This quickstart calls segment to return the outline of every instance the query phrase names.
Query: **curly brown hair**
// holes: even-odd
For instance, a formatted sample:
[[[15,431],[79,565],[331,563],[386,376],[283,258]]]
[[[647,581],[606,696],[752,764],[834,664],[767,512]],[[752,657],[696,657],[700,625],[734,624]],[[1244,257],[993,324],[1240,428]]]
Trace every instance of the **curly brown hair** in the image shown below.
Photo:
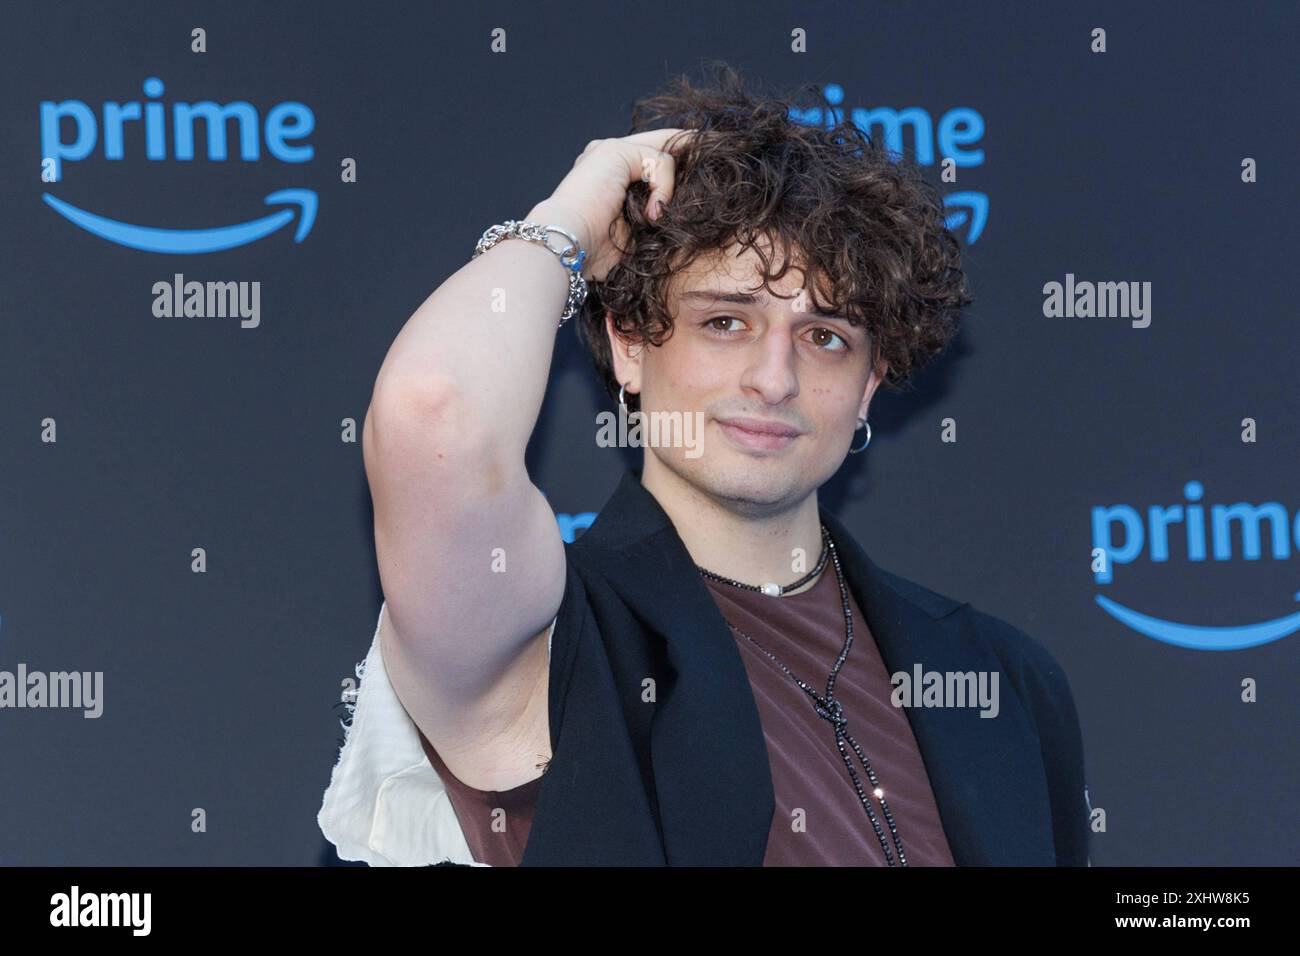
[[[616,330],[625,341],[661,345],[673,328],[666,295],[672,277],[704,253],[728,249],[735,243],[754,250],[764,268],[763,287],[781,279],[789,268],[804,266],[812,308],[843,316],[869,333],[871,366],[889,362],[882,386],[899,390],[917,370],[942,351],[957,333],[960,310],[970,303],[957,240],[946,227],[942,199],[913,162],[890,153],[850,121],[817,127],[796,122],[791,114],[810,96],[826,107],[816,83],[806,83],[787,96],[766,97],[747,89],[739,71],[719,60],[707,65],[713,82],[694,87],[684,74],[670,81],[662,91],[634,103],[630,133],[667,127],[696,130],[689,138],[669,145],[677,163],[674,192],[657,221],[646,218],[649,183],[632,183],[622,211],[630,237],[603,282],[592,283],[576,329],[612,397],[619,392],[603,315],[610,309]],[[773,274],[764,246],[780,252],[782,268]],[[638,395],[625,396],[630,412],[639,408]]]

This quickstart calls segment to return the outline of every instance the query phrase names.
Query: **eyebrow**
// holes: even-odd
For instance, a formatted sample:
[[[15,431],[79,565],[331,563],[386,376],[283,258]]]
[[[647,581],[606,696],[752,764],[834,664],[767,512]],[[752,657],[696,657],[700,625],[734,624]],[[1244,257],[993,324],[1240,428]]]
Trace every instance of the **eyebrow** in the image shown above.
[[[734,291],[729,292],[706,290],[696,290],[681,293],[678,299],[711,303],[723,302],[744,305],[759,305],[768,299],[755,294]],[[845,316],[815,308],[810,308],[806,314],[848,322]]]

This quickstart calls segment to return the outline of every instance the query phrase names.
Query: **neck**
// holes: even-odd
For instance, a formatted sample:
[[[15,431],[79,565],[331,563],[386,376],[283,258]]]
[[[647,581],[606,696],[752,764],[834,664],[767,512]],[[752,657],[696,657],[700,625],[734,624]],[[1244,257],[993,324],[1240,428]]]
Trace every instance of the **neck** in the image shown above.
[[[816,490],[801,501],[764,510],[745,503],[715,498],[683,480],[647,451],[641,477],[643,487],[650,492],[669,517],[694,562],[712,572],[752,586],[772,582],[786,586],[815,568],[823,548]],[[802,593],[815,585],[820,576],[812,581],[790,594]],[[796,549],[802,549],[802,561],[796,565]]]

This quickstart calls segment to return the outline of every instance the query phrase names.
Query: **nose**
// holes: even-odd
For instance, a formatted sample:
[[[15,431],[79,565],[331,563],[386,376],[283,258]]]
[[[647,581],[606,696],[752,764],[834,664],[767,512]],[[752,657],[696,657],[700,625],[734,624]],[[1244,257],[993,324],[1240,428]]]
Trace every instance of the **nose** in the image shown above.
[[[770,325],[753,347],[751,360],[741,378],[742,387],[758,393],[766,403],[776,405],[800,393],[795,365],[796,356],[794,345],[788,335]]]

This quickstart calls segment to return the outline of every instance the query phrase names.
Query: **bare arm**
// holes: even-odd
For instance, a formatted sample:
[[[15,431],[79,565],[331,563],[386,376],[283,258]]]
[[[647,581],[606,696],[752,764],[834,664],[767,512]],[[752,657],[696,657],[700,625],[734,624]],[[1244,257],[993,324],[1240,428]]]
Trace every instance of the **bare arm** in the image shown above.
[[[567,273],[554,253],[536,243],[511,238],[469,261],[431,293],[402,328],[379,371],[363,430],[363,456],[374,503],[376,550],[387,609],[379,631],[386,669],[402,704],[459,779],[481,789],[507,789],[535,776],[539,749],[548,754],[546,633],[563,597],[565,565],[563,546],[553,512],[526,472],[524,455],[545,392],[558,322],[568,292]],[[668,136],[667,130],[617,140],[593,141],[553,196],[533,208],[525,218],[571,230],[589,253],[584,275],[599,280],[618,255],[607,237],[631,182],[640,178],[642,155],[665,157],[653,143]],[[672,175],[655,178],[652,200],[670,195]]]
[[[438,386],[456,393],[460,413],[476,417],[502,448],[518,452],[520,461],[536,422],[547,383],[557,328],[568,290],[567,271],[552,252],[537,243],[509,238],[468,262],[432,292],[408,320],[392,344],[380,370],[377,384],[396,383],[415,392]],[[588,228],[576,215],[543,202],[524,218],[562,226],[575,234],[585,250],[591,247]]]
[[[561,601],[564,583],[564,547],[552,511],[525,471],[524,452],[544,394],[558,320],[569,284],[554,254],[533,243],[508,239],[466,265],[433,293],[407,322],[381,368],[363,432],[363,454],[374,503],[376,552],[387,606],[380,636],[391,682],[410,715],[460,780],[483,789],[505,789],[537,775],[530,765],[486,766],[493,749],[485,735],[519,734],[527,738],[515,749],[530,754],[546,742],[541,727],[515,727],[527,712],[537,716],[536,698],[545,701],[545,633]],[[503,287],[508,311],[491,313],[490,300]],[[478,751],[479,761],[458,762],[456,752]]]

